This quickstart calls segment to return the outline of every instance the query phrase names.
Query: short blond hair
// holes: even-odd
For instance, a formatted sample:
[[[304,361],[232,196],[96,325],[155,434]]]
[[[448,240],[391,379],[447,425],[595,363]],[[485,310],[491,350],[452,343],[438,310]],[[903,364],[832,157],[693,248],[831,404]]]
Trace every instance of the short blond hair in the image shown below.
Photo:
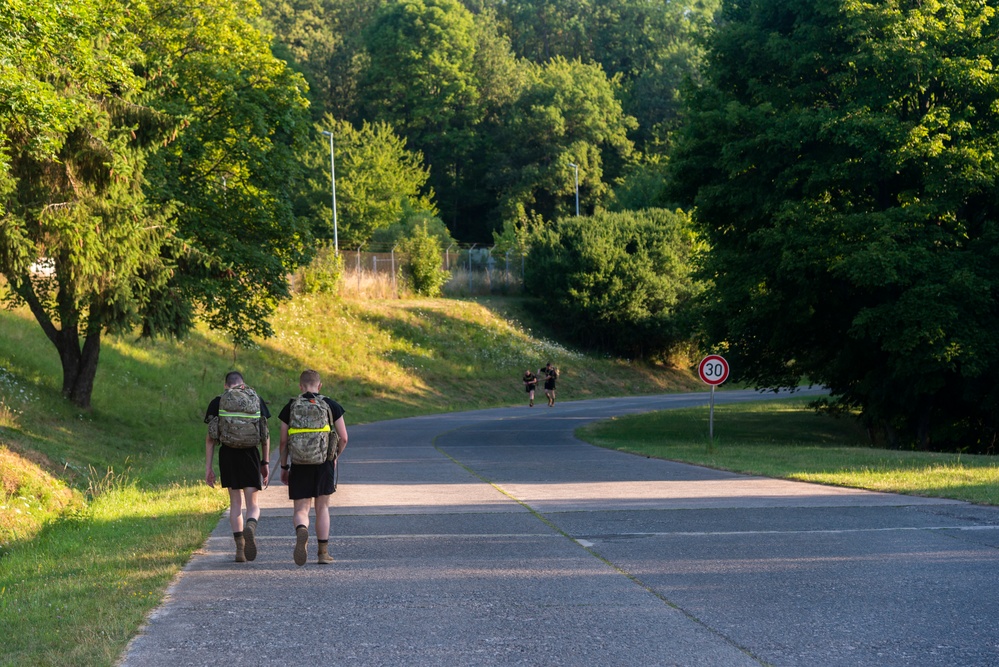
[[[315,370],[307,369],[300,374],[300,386],[304,388],[318,388],[321,383],[321,378],[319,373]]]

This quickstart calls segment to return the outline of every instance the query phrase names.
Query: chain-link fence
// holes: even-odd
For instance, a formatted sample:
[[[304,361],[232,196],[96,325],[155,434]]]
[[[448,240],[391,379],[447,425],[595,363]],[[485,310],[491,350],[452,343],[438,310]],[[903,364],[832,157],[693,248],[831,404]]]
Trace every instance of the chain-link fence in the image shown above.
[[[494,248],[453,244],[444,250],[442,258],[442,268],[450,272],[451,276],[443,288],[444,295],[454,297],[480,295],[504,295],[522,293],[525,262],[523,254],[515,251],[497,252]],[[341,289],[346,296],[378,298],[396,298],[407,289],[401,282],[400,271],[407,260],[406,254],[391,249],[375,252],[362,249],[348,250],[340,247],[344,262],[344,275]]]

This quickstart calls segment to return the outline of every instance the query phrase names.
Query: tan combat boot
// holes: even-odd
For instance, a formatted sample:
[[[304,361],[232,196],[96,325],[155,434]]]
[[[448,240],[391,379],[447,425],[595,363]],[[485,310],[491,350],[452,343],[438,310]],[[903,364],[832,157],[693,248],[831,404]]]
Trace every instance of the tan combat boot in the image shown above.
[[[317,562],[320,564],[329,564],[335,562],[328,550],[328,542],[319,542],[318,547],[318,557]]]
[[[245,550],[245,540],[243,534],[239,533],[240,534],[234,534],[234,538],[236,547],[235,562],[240,562],[238,563],[246,562]]]

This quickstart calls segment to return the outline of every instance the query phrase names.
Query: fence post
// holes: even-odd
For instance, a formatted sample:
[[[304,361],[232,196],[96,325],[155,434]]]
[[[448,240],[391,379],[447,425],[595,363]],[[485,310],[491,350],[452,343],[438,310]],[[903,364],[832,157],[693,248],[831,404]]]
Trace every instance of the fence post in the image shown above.
[[[396,279],[396,275],[395,252],[396,247],[394,244],[391,250],[391,252],[392,283],[393,285],[394,298],[398,298],[398,291]]]

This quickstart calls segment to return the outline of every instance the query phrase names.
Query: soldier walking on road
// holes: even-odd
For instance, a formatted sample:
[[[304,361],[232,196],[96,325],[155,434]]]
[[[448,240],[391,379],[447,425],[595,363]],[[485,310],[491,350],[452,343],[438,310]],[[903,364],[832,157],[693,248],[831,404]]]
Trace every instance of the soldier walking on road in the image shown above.
[[[269,459],[270,439],[267,423],[270,414],[266,405],[253,390],[245,385],[243,377],[237,370],[226,374],[223,394],[213,399],[206,410],[205,421],[209,426],[205,442],[206,461],[205,480],[210,487],[214,487],[216,480],[213,464],[215,448],[219,445],[220,485],[228,489],[230,501],[229,519],[236,547],[235,562],[253,561],[257,554],[255,532],[260,513],[256,495],[269,481]],[[245,525],[242,510],[244,500],[246,507]]]
[[[279,461],[281,468],[281,480],[288,485],[289,497],[294,503],[294,523],[296,535],[294,562],[301,567],[307,560],[309,512],[314,500],[316,513],[317,561],[320,565],[334,562],[328,548],[330,529],[329,503],[331,494],[335,491],[335,459],[347,446],[348,436],[343,418],[345,411],[339,403],[319,393],[322,385],[319,373],[313,370],[305,370],[300,377],[300,396],[290,400],[279,414],[281,427]]]

